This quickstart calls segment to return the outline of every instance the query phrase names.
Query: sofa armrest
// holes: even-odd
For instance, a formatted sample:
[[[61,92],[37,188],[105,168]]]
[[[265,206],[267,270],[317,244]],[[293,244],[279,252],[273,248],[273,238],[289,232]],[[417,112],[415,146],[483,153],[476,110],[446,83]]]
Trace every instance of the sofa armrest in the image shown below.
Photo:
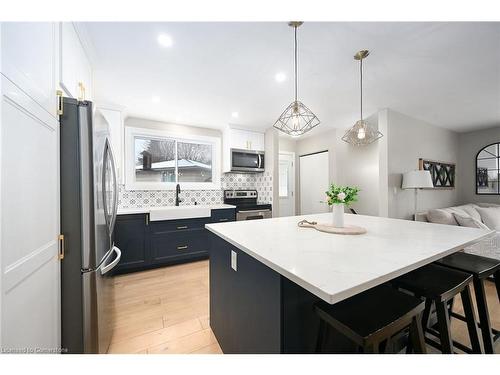
[[[465,252],[482,256],[496,259],[500,259],[500,233],[498,230],[495,235],[471,246],[466,248]]]
[[[428,222],[427,213],[428,212],[417,212],[415,216],[415,221]]]

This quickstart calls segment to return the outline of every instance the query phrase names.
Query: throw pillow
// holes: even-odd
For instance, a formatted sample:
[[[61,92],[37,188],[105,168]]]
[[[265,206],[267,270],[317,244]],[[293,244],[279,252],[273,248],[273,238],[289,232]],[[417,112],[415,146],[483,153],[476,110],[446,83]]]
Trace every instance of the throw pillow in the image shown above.
[[[430,210],[429,210],[427,215],[428,219],[429,222],[434,223],[452,225],[457,225],[457,222],[454,217],[452,213],[444,210],[445,209],[432,209]]]
[[[485,224],[474,218],[470,216],[465,216],[455,213],[454,212],[454,217],[457,222],[458,222],[459,226],[474,228],[484,229],[488,230],[489,229]]]
[[[487,208],[479,207],[477,209],[481,216],[483,222],[489,229],[493,230],[500,231],[500,207],[491,207]]]

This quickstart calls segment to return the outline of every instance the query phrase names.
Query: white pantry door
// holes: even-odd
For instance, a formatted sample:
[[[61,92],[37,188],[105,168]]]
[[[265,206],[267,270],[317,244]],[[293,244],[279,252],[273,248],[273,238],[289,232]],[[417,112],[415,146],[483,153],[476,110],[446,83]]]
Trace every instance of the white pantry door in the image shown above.
[[[59,211],[59,123],[55,115],[55,92],[52,88],[55,68],[55,45],[54,24],[22,24],[2,23],[1,33],[2,37],[0,131],[0,238],[1,270],[0,299],[1,307],[0,346],[4,351],[17,350],[30,353],[51,351],[60,347],[60,262],[58,258]],[[40,56],[32,56],[33,51],[37,51]]]
[[[294,164],[295,153],[283,153],[285,152],[279,154],[279,216],[282,217],[295,215],[295,182]]]
[[[329,182],[329,154],[327,150],[323,152],[306,155],[299,157],[300,163],[299,167],[300,171],[300,214],[312,214],[328,212],[329,208],[326,203],[326,196],[325,192],[328,190]]]

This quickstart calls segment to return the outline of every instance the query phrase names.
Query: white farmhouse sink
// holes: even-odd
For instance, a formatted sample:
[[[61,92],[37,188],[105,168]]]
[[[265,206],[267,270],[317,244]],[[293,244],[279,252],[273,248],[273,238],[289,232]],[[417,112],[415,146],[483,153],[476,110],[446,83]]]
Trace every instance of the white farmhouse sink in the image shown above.
[[[209,217],[211,216],[211,206],[192,205],[194,206],[178,206],[155,208],[150,209],[150,221],[174,220],[183,219]]]

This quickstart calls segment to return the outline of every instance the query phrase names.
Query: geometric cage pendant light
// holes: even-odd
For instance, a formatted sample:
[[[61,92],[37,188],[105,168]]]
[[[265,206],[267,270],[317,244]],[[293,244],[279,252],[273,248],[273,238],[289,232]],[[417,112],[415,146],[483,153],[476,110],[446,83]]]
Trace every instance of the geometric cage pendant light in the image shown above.
[[[375,141],[384,135],[363,119],[363,69],[362,67],[363,61],[369,54],[369,50],[361,50],[354,55],[354,59],[360,61],[360,120],[355,123],[354,126],[349,129],[342,138],[343,141],[356,146],[365,146]]]
[[[304,23],[296,20],[288,23],[288,25],[294,28],[294,44],[295,50],[294,59],[295,81],[295,100],[287,106],[287,107],[274,124],[273,127],[293,137],[297,137],[309,131],[316,126],[320,124],[320,121],[317,117],[311,110],[298,100],[298,91],[297,56],[297,28]]]

